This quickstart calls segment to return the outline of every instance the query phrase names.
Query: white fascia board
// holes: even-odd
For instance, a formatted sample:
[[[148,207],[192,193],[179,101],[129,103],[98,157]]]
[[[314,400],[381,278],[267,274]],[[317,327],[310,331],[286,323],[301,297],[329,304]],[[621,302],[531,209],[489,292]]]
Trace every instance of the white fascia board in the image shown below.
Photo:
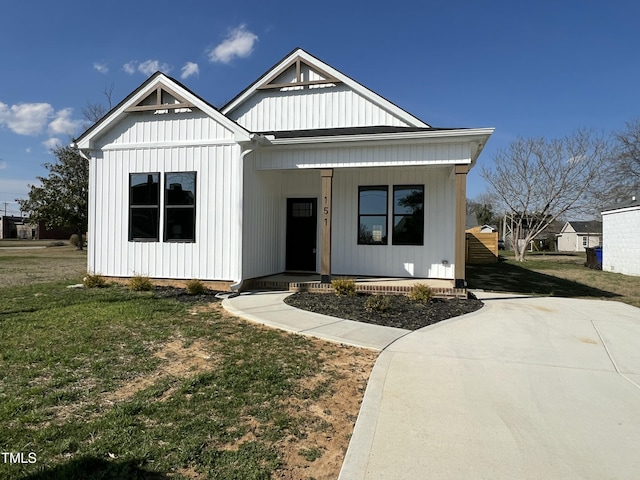
[[[435,142],[439,141],[448,143],[451,142],[462,141],[466,142],[479,141],[483,144],[487,141],[494,130],[493,128],[480,128],[478,129],[448,130],[413,132],[403,132],[374,134],[341,135],[329,136],[303,137],[274,139],[269,142],[273,146],[298,145],[307,145],[320,144],[325,147],[329,144],[354,143],[360,143],[378,141],[389,143],[397,142],[408,143],[417,140],[431,140]]]
[[[233,132],[234,138],[238,143],[249,142],[251,133],[235,122],[228,118],[199,98],[172,81],[161,73],[155,80],[134,95],[122,104],[98,125],[87,135],[75,143],[80,150],[92,150],[94,145],[94,140],[98,138],[125,115],[126,110],[141,101],[159,86],[163,86],[174,91],[186,100]]]
[[[640,210],[640,205],[634,205],[636,206],[632,206],[614,209],[609,210],[600,212],[602,216],[607,215],[621,213],[626,213],[628,212]]]
[[[355,81],[329,65],[312,56],[302,49],[297,49],[288,56],[274,68],[261,77],[239,97],[220,111],[226,116],[237,107],[243,103],[257,91],[261,81],[280,69],[298,56],[311,66],[315,66],[334,77],[367,99],[392,113],[412,126],[424,128],[429,128],[430,126],[418,118]]]

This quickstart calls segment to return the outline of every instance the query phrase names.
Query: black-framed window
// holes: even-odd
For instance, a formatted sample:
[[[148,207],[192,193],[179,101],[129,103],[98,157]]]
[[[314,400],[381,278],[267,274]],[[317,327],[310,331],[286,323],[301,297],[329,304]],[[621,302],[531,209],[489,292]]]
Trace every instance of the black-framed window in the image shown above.
[[[158,241],[159,237],[159,210],[160,200],[159,173],[135,173],[130,175],[129,190],[129,240],[134,241]]]
[[[164,237],[166,241],[182,241],[191,242],[195,241],[196,180],[196,172],[173,172],[165,174],[165,200],[164,204],[165,216],[164,229],[165,233]]]
[[[388,205],[388,186],[360,186],[358,192],[359,196],[358,201],[358,244],[365,245],[387,245]]]
[[[394,185],[393,190],[393,224],[392,243],[395,245],[424,245],[424,185]]]

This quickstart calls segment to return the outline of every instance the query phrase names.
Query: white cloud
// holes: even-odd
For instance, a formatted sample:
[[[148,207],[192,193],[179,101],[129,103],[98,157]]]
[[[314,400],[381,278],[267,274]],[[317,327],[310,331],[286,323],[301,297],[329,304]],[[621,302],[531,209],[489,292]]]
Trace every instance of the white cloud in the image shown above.
[[[49,150],[55,149],[56,148],[62,145],[61,141],[57,138],[53,137],[50,138],[45,141],[41,143]]]
[[[32,150],[31,147],[26,148],[26,153],[30,154]]]
[[[157,71],[161,71],[168,72],[172,69],[165,63],[161,63],[157,60],[148,60],[142,63],[137,67],[140,72],[149,76]]]
[[[137,62],[133,61],[132,61],[123,65],[123,69],[126,73],[131,75],[135,73],[136,70],[136,66]]]
[[[229,63],[235,57],[239,57],[243,58],[247,57],[252,53],[254,44],[259,39],[255,34],[247,30],[244,24],[230,31],[230,32],[225,40],[209,52],[209,61],[216,62]]]
[[[22,135],[38,135],[42,132],[49,119],[54,113],[53,107],[47,103],[27,103],[14,105],[10,107],[0,101],[0,126],[5,125],[15,133]]]
[[[0,170],[6,169],[8,165],[5,161],[1,160],[0,161]]]
[[[61,135],[65,134],[72,137],[76,132],[82,126],[83,122],[82,120],[73,120],[71,117],[73,110],[72,108],[65,108],[57,112],[54,120],[49,123],[48,130],[51,135]]]
[[[162,71],[166,73],[170,72],[173,68],[169,65],[161,62],[157,60],[147,60],[143,62],[132,61],[127,63],[123,65],[123,70],[130,75],[135,73],[137,71],[146,75],[149,76],[158,71]]]
[[[187,62],[181,69],[182,73],[181,75],[181,79],[185,79],[193,75],[199,75],[199,67],[197,63],[189,62]]]
[[[109,72],[109,69],[107,64],[102,62],[94,62],[93,67],[94,69],[100,73],[105,74]]]

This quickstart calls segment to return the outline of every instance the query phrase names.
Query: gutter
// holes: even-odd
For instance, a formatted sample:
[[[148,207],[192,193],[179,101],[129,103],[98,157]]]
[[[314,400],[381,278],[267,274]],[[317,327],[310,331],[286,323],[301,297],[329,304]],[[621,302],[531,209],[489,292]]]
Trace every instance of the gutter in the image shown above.
[[[262,138],[272,145],[288,145],[307,144],[330,143],[346,143],[372,141],[400,141],[430,139],[441,139],[445,141],[450,141],[453,139],[470,139],[464,137],[480,137],[486,140],[493,132],[494,128],[479,128],[475,129],[470,129],[439,131],[415,132],[401,132],[369,134],[339,135],[287,138],[274,138],[273,134]]]

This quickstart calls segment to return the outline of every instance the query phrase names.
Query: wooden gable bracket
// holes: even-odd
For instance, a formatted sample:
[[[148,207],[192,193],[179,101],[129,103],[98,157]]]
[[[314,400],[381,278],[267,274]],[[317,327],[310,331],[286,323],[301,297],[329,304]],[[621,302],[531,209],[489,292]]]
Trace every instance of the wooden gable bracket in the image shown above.
[[[342,83],[341,81],[318,67],[310,65],[304,61],[298,56],[285,65],[277,71],[263,84],[257,88],[258,90],[263,89],[279,89],[289,87],[293,87]],[[293,66],[295,64],[296,72],[296,81],[285,83],[271,83],[280,75]],[[325,77],[325,79],[309,81],[302,81],[302,64],[305,64],[308,68]]]
[[[155,92],[155,99],[153,103],[145,103],[153,94],[153,93],[147,96],[136,105],[126,109],[125,112],[134,112],[149,111],[164,110],[191,109],[196,108],[194,104],[185,100],[179,95],[169,88],[158,85]],[[180,103],[163,103],[162,98],[163,92],[169,94]]]

